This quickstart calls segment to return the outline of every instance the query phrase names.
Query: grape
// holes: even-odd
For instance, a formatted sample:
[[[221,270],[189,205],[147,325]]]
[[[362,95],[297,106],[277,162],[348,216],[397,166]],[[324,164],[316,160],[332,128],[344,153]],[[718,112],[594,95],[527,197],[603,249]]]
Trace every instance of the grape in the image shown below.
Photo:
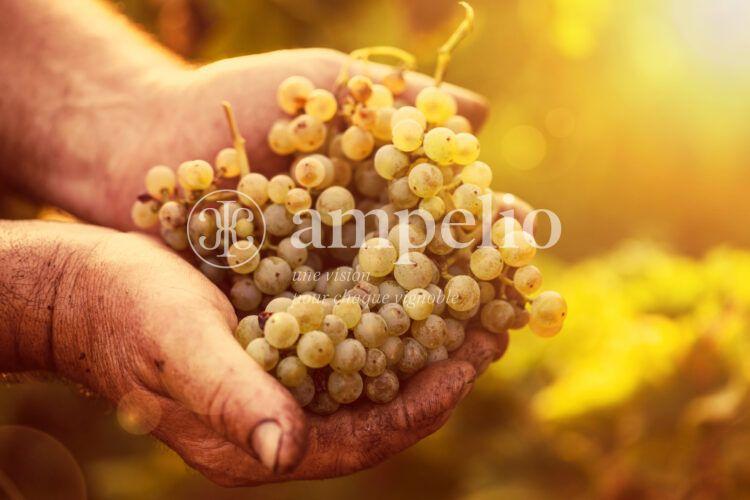
[[[287,236],[293,233],[295,229],[295,225],[293,221],[292,214],[290,214],[284,205],[272,204],[265,208],[263,215],[263,219],[265,223],[265,228],[269,235],[281,237]]]
[[[348,338],[335,345],[335,352],[333,358],[330,363],[331,368],[342,373],[356,373],[365,365],[367,357],[367,353],[365,348],[359,340]]]
[[[374,84],[372,87],[372,95],[367,99],[366,104],[371,109],[391,108],[394,102],[392,93],[387,87],[381,84]]]
[[[321,154],[315,154],[311,156],[319,160],[323,164],[325,173],[323,180],[316,188],[318,190],[322,190],[334,184],[335,178],[335,168],[332,160],[326,156]]]
[[[406,152],[411,152],[417,150],[422,144],[424,129],[419,123],[411,119],[405,119],[397,122],[392,128],[392,143],[400,150]]]
[[[296,248],[292,242],[291,238],[282,239],[277,246],[277,256],[285,260],[292,268],[296,268],[302,265],[307,260],[308,252],[306,247]]]
[[[306,114],[298,116],[291,121],[289,125],[289,129],[293,143],[296,149],[302,152],[312,152],[320,148],[325,142],[327,131],[325,124],[321,120]]]
[[[333,314],[328,313],[324,318],[322,326],[322,331],[328,335],[336,346],[337,345],[346,339],[348,334],[347,326],[343,319]]]
[[[431,364],[448,359],[448,352],[445,346],[441,345],[435,348],[427,350],[427,365]]]
[[[496,290],[494,286],[490,283],[486,281],[479,281],[480,293],[480,304],[485,304],[495,299],[496,294]]]
[[[247,240],[240,240],[234,244],[228,249],[227,262],[234,272],[241,274],[248,274],[254,271],[258,267],[260,260],[258,248],[251,242]]]
[[[405,176],[391,181],[388,185],[388,196],[390,201],[397,210],[410,208],[416,206],[421,199],[413,193],[409,185],[409,181]]]
[[[552,291],[544,291],[531,302],[530,317],[530,322],[545,326],[554,326],[562,323],[567,314],[567,305],[565,300],[559,293]]]
[[[502,217],[493,223],[491,230],[491,238],[493,243],[501,249],[505,245],[505,240],[506,236],[522,230],[520,223],[515,218],[509,217]]]
[[[383,352],[386,357],[386,363],[388,368],[391,368],[397,365],[403,357],[404,349],[403,340],[399,337],[389,337],[379,349]]]
[[[276,368],[276,376],[283,385],[290,388],[298,386],[304,382],[305,382],[307,375],[307,369],[303,363],[295,356],[288,356],[279,362]]]
[[[159,220],[159,210],[158,201],[150,199],[146,201],[136,200],[131,209],[131,219],[136,226],[143,229],[149,228],[155,225]]]
[[[465,275],[459,275],[451,278],[445,286],[445,290],[446,302],[449,307],[455,311],[462,312],[470,310],[479,305],[479,294],[480,296],[479,286],[473,278]]]
[[[463,168],[460,173],[460,178],[463,183],[475,185],[482,189],[485,189],[490,187],[493,177],[491,168],[486,163],[479,161],[475,161],[470,163]]]
[[[373,85],[371,79],[362,75],[355,75],[348,80],[347,84],[347,88],[352,96],[355,100],[363,103],[367,101],[372,94],[372,89]]]
[[[376,110],[375,113],[375,118],[370,130],[374,137],[380,141],[391,142],[392,137],[391,122],[392,117],[396,109],[392,107],[384,107]]]
[[[354,174],[354,183],[357,190],[363,195],[373,199],[379,199],[385,190],[387,185],[386,180],[381,177],[375,170],[372,161],[366,161],[357,165]]]
[[[445,127],[436,127],[427,132],[424,136],[423,145],[424,151],[427,157],[439,164],[444,165],[452,163],[454,155],[456,151],[456,136],[453,131]]]
[[[207,189],[213,181],[214,177],[214,170],[208,162],[201,160],[192,160],[183,163],[178,167],[177,174],[177,178],[179,183],[185,191],[202,190]]]
[[[249,238],[253,233],[255,229],[253,222],[246,218],[238,220],[235,226],[235,231],[238,238]]]
[[[359,373],[340,373],[334,371],[329,375],[327,385],[328,393],[330,397],[339,403],[344,404],[352,403],[361,395],[363,388],[363,382]]]
[[[289,191],[295,188],[294,180],[289,176],[280,174],[271,178],[267,186],[267,190],[268,196],[273,203],[280,204],[284,204]]]
[[[443,124],[443,126],[452,129],[456,134],[463,133],[472,133],[472,128],[471,124],[467,118],[461,115],[454,115],[447,119]]]
[[[311,267],[307,265],[302,265],[293,269],[291,287],[295,292],[300,293],[311,291],[315,288],[315,275],[316,271]]]
[[[240,202],[249,206],[252,205],[246,197],[248,197],[254,201],[258,206],[264,205],[268,200],[268,180],[261,174],[255,173],[251,173],[242,177],[237,186],[237,190],[245,196],[238,196]]]
[[[374,348],[367,350],[367,355],[365,364],[361,369],[363,374],[369,377],[376,377],[380,375],[385,371],[387,364],[387,360],[385,355],[382,350]]]
[[[426,287],[426,290],[432,295],[434,299],[434,303],[433,314],[440,316],[443,312],[445,308],[445,297],[443,293],[442,289],[432,282],[431,284]]]
[[[385,280],[378,285],[380,298],[383,305],[391,303],[399,304],[406,292],[395,280]]]
[[[258,338],[251,341],[248,345],[246,349],[247,354],[265,371],[269,371],[275,367],[279,359],[279,354],[278,350],[269,344],[265,338]]]
[[[284,312],[290,307],[292,303],[292,299],[290,297],[282,296],[278,296],[269,301],[265,308],[265,312],[273,313]]]
[[[286,199],[284,204],[289,213],[294,214],[309,209],[312,205],[312,199],[309,192],[300,188],[293,188],[287,194]]]
[[[420,163],[410,170],[408,177],[408,183],[409,187],[414,194],[422,198],[429,198],[435,196],[443,186],[443,179],[442,174],[436,166],[428,163]]]
[[[326,294],[331,297],[342,297],[346,291],[350,289],[355,285],[355,281],[352,279],[354,271],[350,266],[340,266],[332,271],[329,275],[325,289]]]
[[[323,89],[314,89],[308,96],[304,107],[305,113],[314,117],[324,122],[331,120],[336,115],[338,104],[335,97],[330,91]]]
[[[479,313],[480,309],[480,305],[478,302],[474,307],[468,310],[464,311],[458,311],[451,308],[448,309],[449,314],[454,318],[460,321],[467,321],[475,317]]]
[[[270,149],[275,153],[281,156],[289,155],[294,152],[296,148],[295,144],[295,140],[290,128],[290,121],[283,119],[274,122],[268,134],[267,141]]]
[[[298,385],[293,387],[288,388],[295,399],[301,407],[307,407],[315,396],[315,387],[313,379],[307,374],[306,374]]]
[[[453,246],[443,238],[443,231],[445,227],[445,232],[449,234],[455,239],[455,230],[453,226],[445,224],[438,224],[435,228],[435,233],[432,239],[427,246],[428,250],[436,255],[441,256],[447,255],[453,251]]]
[[[187,249],[189,245],[185,228],[177,228],[175,229],[163,227],[160,230],[160,234],[165,243],[173,249],[177,251],[182,251]]]
[[[377,313],[385,320],[387,331],[390,336],[398,336],[402,335],[408,331],[411,323],[410,319],[403,307],[403,306],[397,303],[391,303],[383,305]]]
[[[232,304],[238,310],[247,312],[256,311],[261,302],[262,298],[262,294],[253,283],[251,279],[245,278],[236,281],[232,286],[229,293],[229,297]]]
[[[258,315],[250,315],[240,320],[235,330],[234,335],[243,349],[246,348],[250,341],[263,337],[263,332],[259,325]]]
[[[452,318],[448,318],[444,321],[446,326],[445,333],[445,338],[444,345],[448,352],[452,352],[459,348],[463,344],[465,337],[465,329],[462,323]]]
[[[318,186],[324,181],[326,173],[324,163],[313,155],[301,158],[294,166],[294,177],[301,186],[308,188],[313,188]]]
[[[463,184],[456,188],[453,194],[453,201],[456,208],[465,210],[478,217],[482,211],[482,200],[479,198],[482,193],[482,189],[473,184]]]
[[[455,135],[455,146],[453,154],[453,162],[454,162],[460,165],[468,165],[477,160],[480,153],[480,145],[478,139],[473,134],[462,132]]]
[[[358,262],[363,271],[370,274],[375,277],[382,277],[391,273],[398,255],[396,250],[391,242],[384,238],[372,238],[364,242],[358,253]]]
[[[542,284],[542,275],[539,269],[532,265],[529,265],[518,268],[513,276],[513,282],[516,289],[521,293],[528,296],[537,292]]]
[[[240,160],[236,148],[225,148],[220,150],[215,159],[216,170],[220,177],[229,178],[237,177],[240,173]]]
[[[530,315],[528,311],[521,307],[514,306],[514,310],[515,314],[514,318],[509,328],[512,329],[520,329],[524,327],[529,323],[530,319]]]
[[[365,383],[365,392],[367,396],[372,402],[382,404],[390,402],[397,396],[399,389],[399,381],[397,376],[390,370],[386,370],[383,374],[374,378],[368,378]]]
[[[326,392],[317,392],[313,399],[307,406],[308,409],[313,412],[320,415],[329,415],[337,411],[340,405]]]
[[[341,140],[341,147],[346,157],[355,161],[361,161],[368,157],[372,152],[374,145],[374,138],[370,132],[356,125],[351,125],[344,133]]]
[[[370,312],[362,314],[360,321],[354,328],[354,337],[358,340],[367,348],[379,347],[383,344],[388,336],[387,326],[385,321],[380,315]]]
[[[346,292],[346,296],[357,298],[364,307],[375,307],[379,300],[379,288],[374,284],[363,280],[359,282],[352,288]]]
[[[501,333],[507,330],[515,316],[515,312],[513,306],[505,300],[493,300],[482,307],[480,319],[483,327],[494,333]]]
[[[291,304],[287,310],[287,312],[294,316],[299,324],[300,330],[303,333],[319,329],[322,325],[325,314],[324,308],[317,298],[309,295],[301,295],[294,298]]]
[[[339,158],[331,158],[331,162],[334,170],[334,179],[333,184],[338,186],[345,187],[350,185],[353,174],[353,170],[351,164],[347,160]]]
[[[334,355],[334,345],[331,339],[324,333],[320,331],[311,331],[301,336],[297,345],[297,355],[302,362],[307,366],[311,368],[321,368],[329,364]]]
[[[212,257],[207,257],[204,262],[203,259],[198,266],[201,273],[218,286],[222,286],[227,276],[226,270],[218,266],[223,266],[223,263],[218,258]]]
[[[427,349],[433,349],[443,345],[445,338],[445,333],[446,327],[445,320],[437,315],[431,314],[426,319],[417,321],[412,324],[411,329],[412,336]]]
[[[536,253],[536,248],[532,245],[533,237],[523,231],[515,231],[509,235],[507,244],[501,246],[500,251],[503,261],[508,265],[514,267],[520,267],[528,265],[533,259]]]
[[[442,123],[452,116],[456,114],[457,108],[457,104],[454,97],[441,89],[433,86],[429,86],[421,90],[417,96],[415,102],[416,107],[423,113],[428,122],[435,123]]]
[[[294,345],[300,334],[300,326],[295,316],[287,312],[275,312],[266,322],[264,328],[264,336],[270,345],[279,349],[285,349]]]
[[[410,318],[414,320],[424,320],[431,314],[434,308],[434,297],[427,291],[421,288],[416,288],[408,291],[403,300],[403,306],[405,311]]]
[[[391,117],[391,126],[392,128],[402,121],[407,120],[415,120],[419,125],[423,132],[426,128],[426,119],[423,113],[413,106],[404,106],[397,109]]]
[[[408,155],[399,150],[390,143],[379,148],[374,157],[374,167],[376,172],[385,179],[390,180],[394,178],[403,176],[408,170],[410,163]]]
[[[396,263],[394,270],[394,276],[399,285],[407,290],[411,290],[417,288],[426,288],[431,282],[433,274],[433,266],[430,258],[420,253],[412,251],[405,255],[409,262],[403,263]]]
[[[264,294],[271,295],[276,295],[282,292],[288,288],[291,282],[291,269],[288,263],[282,259],[276,256],[272,256],[261,259],[254,273],[254,278],[255,284]]]
[[[179,203],[174,201],[168,201],[161,206],[158,213],[159,220],[162,226],[174,229],[185,225],[187,213],[185,207]]]
[[[422,199],[419,204],[419,208],[429,213],[435,221],[440,221],[446,213],[446,207],[445,203],[441,198],[437,196],[433,196]],[[445,182],[445,179],[442,181]]]
[[[277,90],[277,102],[280,108],[290,115],[294,115],[303,108],[308,97],[314,91],[314,85],[308,78],[301,76],[290,76],[281,82]]]
[[[338,186],[333,186],[324,190],[318,197],[316,203],[316,209],[319,213],[322,222],[329,226],[342,224],[351,219],[352,214],[342,215],[346,212],[355,209],[355,204],[354,199],[350,191],[345,188]],[[330,213],[339,210],[341,211],[340,217],[336,220]]]
[[[148,193],[155,199],[164,199],[170,197],[174,192],[176,181],[175,173],[167,166],[160,165],[150,168],[147,172],[145,178],[145,186]]]
[[[402,358],[397,365],[398,370],[405,375],[411,375],[422,369],[426,365],[427,359],[427,353],[423,346],[417,341],[411,338],[406,338],[404,341],[404,350]]]
[[[358,301],[353,298],[345,298],[347,297],[341,299],[334,305],[333,314],[341,318],[346,325],[348,329],[352,329],[359,323],[362,316],[362,310]]]
[[[500,251],[493,247],[479,247],[471,254],[470,261],[470,267],[471,271],[478,279],[487,281],[495,279],[501,274],[503,267],[503,262]]]

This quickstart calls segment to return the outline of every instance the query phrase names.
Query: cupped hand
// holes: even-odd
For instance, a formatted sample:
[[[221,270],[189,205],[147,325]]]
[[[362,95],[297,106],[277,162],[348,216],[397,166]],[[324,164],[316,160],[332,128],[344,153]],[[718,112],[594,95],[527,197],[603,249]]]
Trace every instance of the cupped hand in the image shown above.
[[[211,282],[181,258],[149,237],[96,229],[101,233],[67,266],[73,270],[58,286],[52,331],[53,366],[64,375],[85,385],[134,412],[153,434],[179,453],[187,463],[221,485],[246,485],[293,479],[325,478],[353,472],[375,464],[437,430],[472,387],[476,375],[503,352],[508,338],[477,331],[469,331],[466,342],[450,359],[429,366],[404,383],[398,398],[385,405],[362,402],[325,417],[305,413],[287,390],[249,358],[231,334],[238,321],[228,300]]]

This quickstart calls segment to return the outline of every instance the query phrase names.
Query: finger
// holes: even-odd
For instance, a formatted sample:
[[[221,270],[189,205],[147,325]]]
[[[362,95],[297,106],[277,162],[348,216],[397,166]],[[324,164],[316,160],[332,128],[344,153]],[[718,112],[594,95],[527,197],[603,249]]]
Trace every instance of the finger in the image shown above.
[[[152,387],[175,399],[197,414],[216,432],[258,458],[271,470],[284,471],[293,468],[304,454],[307,440],[306,420],[301,409],[288,391],[250,359],[232,337],[230,330],[220,311],[208,308],[200,309],[200,304],[193,304],[202,314],[175,318],[166,328],[161,325],[163,332],[156,347],[159,354],[153,361],[156,371],[156,381],[152,381]]]
[[[458,350],[451,354],[451,359],[461,360],[470,363],[475,369],[478,375],[483,373],[490,363],[500,358],[505,352],[508,346],[509,338],[507,331],[500,334],[496,334],[480,329],[470,329],[467,333],[463,344]]]
[[[382,405],[365,402],[352,407],[342,408],[332,415],[324,417],[311,416],[310,447],[300,467],[295,472],[294,476],[324,478],[353,472],[377,464],[387,457],[399,452],[437,430],[445,423],[454,407],[470,391],[477,373],[468,363],[452,360],[447,360],[428,367],[403,383],[399,396],[388,404]]]

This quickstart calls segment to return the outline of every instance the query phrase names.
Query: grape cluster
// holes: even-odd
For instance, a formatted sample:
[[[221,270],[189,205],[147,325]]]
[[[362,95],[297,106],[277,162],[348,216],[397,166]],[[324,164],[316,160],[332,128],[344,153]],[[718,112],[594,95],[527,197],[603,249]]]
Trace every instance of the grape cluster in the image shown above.
[[[159,224],[163,239],[176,250],[185,250],[191,241],[217,239],[216,229],[246,204],[260,217],[234,217],[237,237],[225,255],[203,250],[200,270],[224,290],[242,318],[234,335],[251,359],[289,389],[302,406],[324,415],[363,397],[380,404],[397,397],[400,382],[429,364],[444,360],[463,343],[467,326],[476,323],[496,334],[528,325],[535,334],[551,337],[560,331],[568,308],[557,292],[541,292],[542,274],[532,263],[536,253],[532,228],[525,228],[506,211],[513,208],[520,220],[527,210],[517,199],[491,190],[492,169],[479,159],[480,145],[468,120],[457,113],[456,99],[438,85],[421,89],[412,107],[398,100],[406,87],[403,70],[397,68],[377,82],[362,74],[343,79],[333,90],[318,88],[304,76],[289,76],[278,87],[277,102],[288,117],[275,122],[266,136],[272,152],[293,158],[289,172],[271,177],[249,171],[242,141],[235,132],[235,147],[220,150],[213,165],[201,160],[186,161],[174,172],[166,166],[153,167],[146,176],[146,194],[138,198],[131,212],[136,225],[146,228]],[[234,182],[241,196],[224,202],[220,213],[186,217],[198,198]],[[315,241],[310,209],[316,210],[322,223],[321,247],[294,244],[293,232],[303,244]],[[364,212],[364,240],[358,240],[358,220],[346,211],[354,209]],[[434,236],[428,237],[428,222],[434,225]]]

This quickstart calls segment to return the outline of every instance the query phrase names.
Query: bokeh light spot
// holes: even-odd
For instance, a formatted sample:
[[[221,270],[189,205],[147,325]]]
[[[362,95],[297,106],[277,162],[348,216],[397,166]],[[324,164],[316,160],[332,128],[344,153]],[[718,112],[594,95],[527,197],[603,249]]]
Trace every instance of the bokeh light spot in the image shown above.
[[[126,431],[132,434],[140,435],[149,433],[157,427],[161,419],[162,414],[161,407],[155,396],[143,390],[134,390],[124,395],[117,406],[117,420],[121,427]]]
[[[506,133],[501,142],[501,150],[504,158],[507,163],[514,168],[522,170],[529,170],[535,168],[542,162],[545,157],[547,148],[546,140],[540,131],[533,126],[521,125],[513,128]]]
[[[545,126],[552,137],[561,138],[569,137],[574,132],[576,124],[576,118],[573,112],[565,108],[556,108],[549,111],[545,119]]]

